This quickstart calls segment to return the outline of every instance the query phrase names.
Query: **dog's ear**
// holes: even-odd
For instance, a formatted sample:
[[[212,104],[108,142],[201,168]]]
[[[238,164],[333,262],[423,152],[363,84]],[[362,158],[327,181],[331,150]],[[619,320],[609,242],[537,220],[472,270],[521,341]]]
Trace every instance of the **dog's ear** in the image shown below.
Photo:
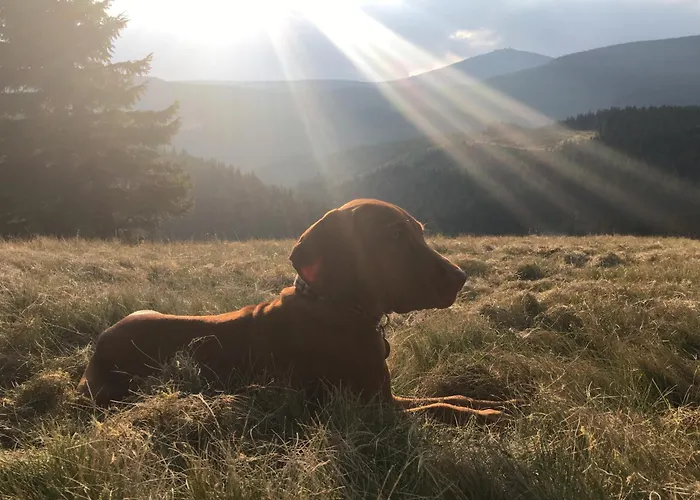
[[[294,268],[305,282],[322,293],[321,288],[327,288],[332,281],[342,280],[341,275],[349,271],[352,266],[351,244],[352,236],[352,213],[345,211],[341,211],[336,209],[329,212],[305,231],[295,245],[289,257]],[[347,285],[347,283],[338,283],[338,285]]]

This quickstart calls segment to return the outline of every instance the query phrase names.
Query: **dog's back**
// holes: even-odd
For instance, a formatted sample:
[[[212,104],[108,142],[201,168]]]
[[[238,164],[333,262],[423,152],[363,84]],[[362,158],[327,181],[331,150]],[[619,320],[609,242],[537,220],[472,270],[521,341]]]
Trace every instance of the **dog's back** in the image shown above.
[[[384,344],[370,324],[365,325],[350,315],[343,317],[322,302],[312,302],[298,295],[294,288],[287,288],[275,300],[245,307],[235,312],[212,316],[174,316],[151,311],[140,311],[128,316],[103,332],[98,338],[94,352],[77,389],[86,396],[91,396],[97,404],[103,405],[127,396],[133,378],[151,375],[178,352],[186,349],[200,366],[203,378],[210,382],[226,386],[236,377],[284,377],[299,387],[310,388],[322,381],[376,395],[384,378],[385,364]]]

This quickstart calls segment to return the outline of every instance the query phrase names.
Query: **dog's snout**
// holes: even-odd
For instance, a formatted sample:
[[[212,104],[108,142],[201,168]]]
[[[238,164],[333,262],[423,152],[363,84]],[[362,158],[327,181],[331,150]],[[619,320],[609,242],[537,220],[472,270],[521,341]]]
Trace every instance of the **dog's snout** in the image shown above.
[[[465,284],[467,279],[467,275],[462,269],[455,265],[452,271],[452,277],[457,285],[458,285],[460,289]]]
[[[434,289],[436,301],[434,307],[443,308],[450,307],[455,301],[459,293],[467,281],[467,274],[457,266],[450,262],[444,259],[440,265],[439,278],[439,285]]]
[[[453,265],[446,270],[448,278],[455,287],[461,290],[464,285],[467,281],[467,274],[458,267]]]
[[[445,284],[447,286],[451,289],[461,289],[467,281],[467,274],[458,266],[451,262],[444,259],[440,267],[442,268],[440,273]]]

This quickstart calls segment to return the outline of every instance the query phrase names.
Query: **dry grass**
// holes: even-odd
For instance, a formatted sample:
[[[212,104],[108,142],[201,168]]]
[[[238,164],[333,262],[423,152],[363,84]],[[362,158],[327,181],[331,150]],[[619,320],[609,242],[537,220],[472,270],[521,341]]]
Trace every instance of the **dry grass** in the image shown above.
[[[437,238],[433,243],[468,272],[470,280],[452,309],[394,317],[389,331],[393,347],[390,362],[397,392],[413,395],[465,394],[480,397],[524,397],[529,405],[505,428],[443,427],[425,418],[364,409],[341,394],[321,415],[311,414],[297,395],[280,388],[250,388],[238,395],[216,395],[199,384],[196,367],[182,358],[124,408],[106,413],[79,405],[73,390],[89,356],[91,341],[106,327],[132,310],[147,308],[186,314],[223,312],[270,297],[292,281],[294,272],[286,259],[292,242],[137,245],[51,240],[0,244],[0,498],[505,498],[700,498],[700,243],[680,239],[580,238]]]

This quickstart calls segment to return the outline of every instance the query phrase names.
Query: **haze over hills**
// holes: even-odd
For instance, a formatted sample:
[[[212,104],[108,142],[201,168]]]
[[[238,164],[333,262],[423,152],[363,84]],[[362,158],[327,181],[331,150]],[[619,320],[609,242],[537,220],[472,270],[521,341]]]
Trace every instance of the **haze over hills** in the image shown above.
[[[285,183],[325,171],[328,161],[324,158],[342,151],[384,143],[405,141],[426,135],[402,111],[410,110],[412,116],[429,125],[434,134],[468,133],[491,122],[508,121],[529,126],[529,118],[519,116],[504,102],[486,102],[476,85],[460,85],[437,91],[419,83],[421,76],[383,84],[341,81],[227,83],[190,83],[153,80],[139,105],[145,109],[161,109],[176,100],[180,102],[183,127],[173,144],[196,156],[212,157],[248,170],[258,171],[266,181]],[[545,56],[518,51],[499,51],[460,62],[450,68],[432,72],[431,78],[445,71],[458,75],[469,68],[481,68],[481,75],[507,72],[484,80],[483,84],[522,103],[552,119],[562,119],[580,113],[615,106],[680,105],[700,104],[700,36],[622,44],[569,55],[548,61]],[[469,109],[479,107],[479,118],[469,114]],[[512,72],[519,64],[531,67]],[[459,110],[455,102],[463,104],[465,110]]]
[[[264,180],[286,184],[298,176],[279,164],[291,161],[297,166],[313,163],[316,159],[355,147],[361,148],[384,142],[401,142],[421,135],[413,123],[406,119],[385,96],[386,87],[407,82],[412,86],[427,81],[415,77],[403,81],[381,84],[348,80],[326,80],[251,82],[192,81],[170,82],[160,79],[152,79],[140,106],[146,109],[159,109],[176,100],[180,102],[183,127],[174,145],[198,156],[210,157],[260,172]],[[496,74],[503,74],[546,62],[551,58],[532,53],[505,49],[467,59],[451,65],[450,69],[463,73],[474,79],[481,79]],[[420,111],[438,122],[443,122],[443,109],[427,109]],[[477,122],[466,117],[459,123],[464,131],[470,130]],[[448,68],[443,68],[426,74],[431,82]],[[318,168],[312,165],[304,175],[316,175]],[[326,163],[344,163],[338,157]],[[450,126],[444,122],[443,127],[447,132]]]

